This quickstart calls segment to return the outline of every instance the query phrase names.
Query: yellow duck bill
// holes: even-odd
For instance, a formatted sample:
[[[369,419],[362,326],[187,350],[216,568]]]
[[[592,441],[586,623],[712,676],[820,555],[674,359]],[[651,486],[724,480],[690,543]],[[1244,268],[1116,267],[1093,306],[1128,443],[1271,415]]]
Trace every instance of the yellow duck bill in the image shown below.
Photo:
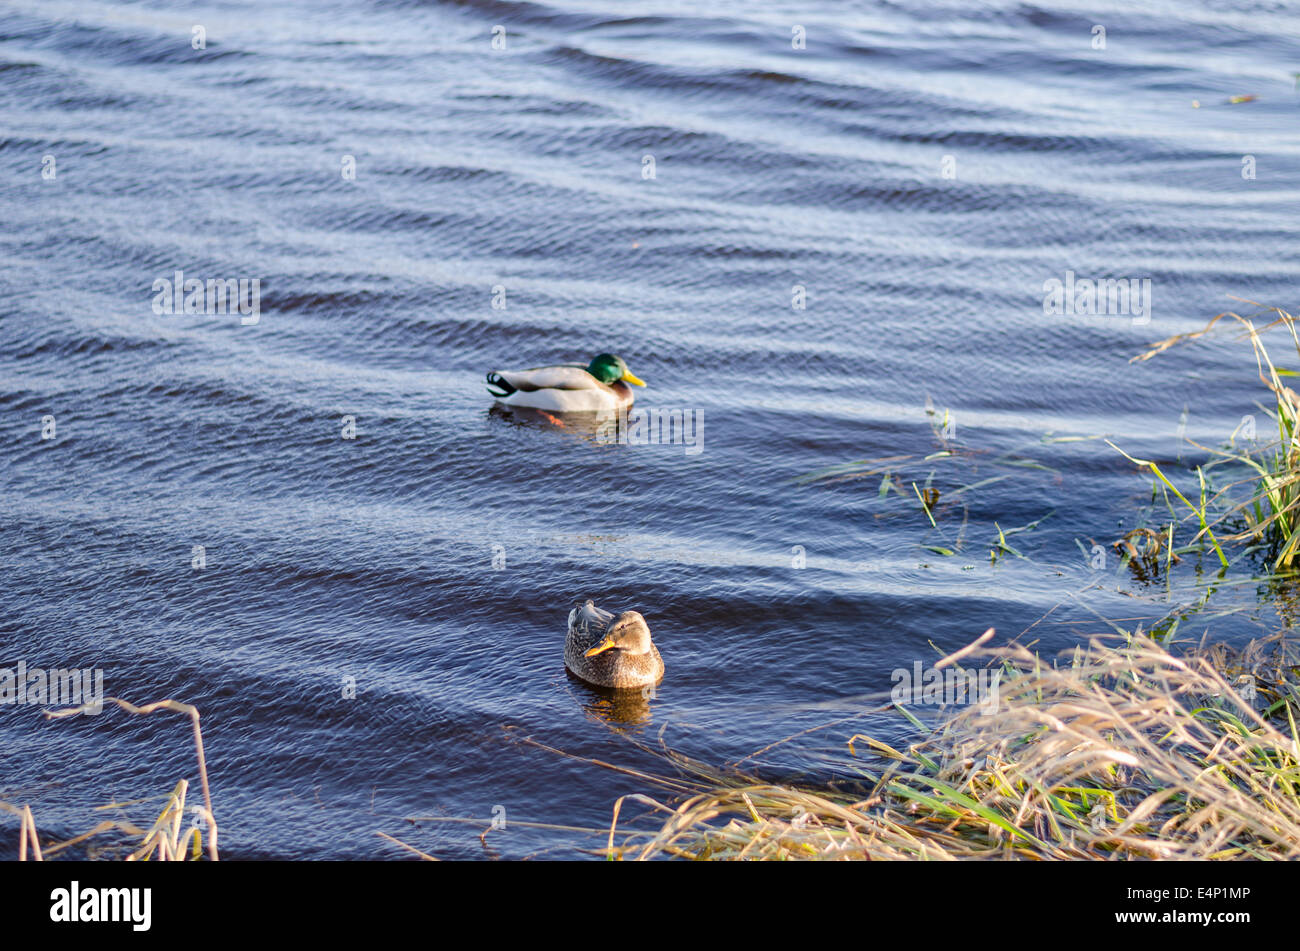
[[[602,642],[590,648],[584,652],[584,657],[590,657],[598,655],[614,647],[614,641],[612,637],[606,637]]]

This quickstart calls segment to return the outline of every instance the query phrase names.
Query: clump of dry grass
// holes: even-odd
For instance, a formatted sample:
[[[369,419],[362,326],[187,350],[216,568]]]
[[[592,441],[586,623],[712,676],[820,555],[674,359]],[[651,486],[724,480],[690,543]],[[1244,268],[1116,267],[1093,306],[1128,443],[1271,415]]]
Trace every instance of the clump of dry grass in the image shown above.
[[[966,707],[902,752],[875,738],[855,734],[846,741],[847,759],[871,789],[868,795],[768,784],[740,776],[672,805],[640,796],[630,797],[668,815],[648,842],[639,831],[620,835],[617,803],[608,841],[608,857],[645,859],[668,855],[696,859],[1212,859],[1300,857],[1300,742],[1294,720],[1300,697],[1293,676],[1295,658],[1274,644],[1270,655],[1219,648],[1179,658],[1148,638],[1138,636],[1116,645],[1095,640],[1054,665],[1019,647],[969,651],[1004,668],[998,705],[992,713]],[[1234,669],[1246,670],[1238,684],[1228,682]]]
[[[115,831],[141,839],[126,857],[126,861],[148,860],[154,857],[161,861],[182,861],[200,858],[204,850],[204,829],[196,825],[183,829],[189,783],[182,778],[166,797],[162,812],[149,829],[145,830],[128,821],[105,820],[86,832],[62,842],[48,844],[42,849],[30,805],[18,807],[0,801],[0,809],[18,816],[20,822],[19,861],[33,860],[42,861],[105,832]],[[191,806],[191,811],[204,822],[207,834],[207,852],[210,860],[218,861],[218,828],[212,809],[198,709],[191,705],[168,699],[138,707],[119,698],[104,698],[129,713],[143,715],[162,710],[183,713],[190,717],[204,802],[204,806]],[[45,712],[46,719],[58,719],[101,711],[97,705],[87,704],[78,707]],[[98,808],[118,810],[133,803],[114,803]]]

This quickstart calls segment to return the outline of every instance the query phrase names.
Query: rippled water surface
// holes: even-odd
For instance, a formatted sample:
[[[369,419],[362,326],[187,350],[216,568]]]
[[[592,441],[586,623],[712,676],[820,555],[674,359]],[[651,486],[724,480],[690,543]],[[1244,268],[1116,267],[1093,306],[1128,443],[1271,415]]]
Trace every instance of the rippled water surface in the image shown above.
[[[601,828],[620,794],[655,791],[633,777],[520,741],[642,770],[667,767],[628,741],[667,744],[718,765],[850,712],[891,685],[890,671],[962,646],[987,627],[1054,651],[1107,628],[1098,616],[1144,623],[1197,596],[1198,557],[1168,587],[1084,557],[1141,522],[1150,484],[1096,435],[1165,461],[1179,454],[1179,435],[1221,443],[1260,397],[1246,348],[1224,339],[1129,365],[1146,342],[1199,326],[1238,296],[1288,306],[1297,283],[1300,11],[1283,2],[1104,2],[1079,9],[1037,4],[472,2],[214,2],[203,7],[13,0],[0,12],[0,665],[102,667],[107,693],[141,702],[172,696],[199,705],[226,858],[398,857],[382,830],[442,857],[572,855],[601,841],[517,823]],[[194,769],[184,720],[120,714],[47,724],[33,706],[0,706],[0,799],[30,803],[51,836],[85,831],[94,805],[158,794]],[[647,384],[638,407],[689,410],[703,419],[702,447],[602,445],[573,427],[491,411],[484,371],[587,359],[616,351]],[[616,703],[566,676],[560,653],[568,607],[583,597],[645,613],[669,671],[652,701]],[[1151,280],[1150,319],[1043,313],[1044,282],[1067,274]],[[260,317],[154,314],[152,284],[180,269],[189,277],[259,279]],[[845,735],[835,727],[770,749],[747,763],[777,776],[824,766]],[[1188,626],[1230,638],[1251,634],[1262,607]],[[928,482],[941,492],[932,528],[915,494]],[[498,806],[516,825],[478,841]],[[1025,557],[988,557],[1000,529],[1009,543]],[[473,818],[479,825],[402,821],[419,815]],[[830,465],[885,460],[816,479]]]

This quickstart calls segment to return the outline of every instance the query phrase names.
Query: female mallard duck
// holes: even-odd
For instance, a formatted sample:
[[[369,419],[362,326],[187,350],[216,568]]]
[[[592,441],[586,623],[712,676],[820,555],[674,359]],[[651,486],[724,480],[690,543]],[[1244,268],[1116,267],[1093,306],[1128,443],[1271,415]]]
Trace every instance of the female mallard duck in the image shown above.
[[[596,607],[590,599],[570,612],[565,647],[565,663],[567,668],[585,681],[600,686],[618,688],[638,688],[657,683],[664,674],[664,663],[643,617],[638,612],[629,610],[617,615]]]
[[[614,411],[631,407],[634,395],[627,383],[644,387],[645,383],[630,372],[622,359],[614,354],[599,354],[585,368],[580,364],[556,365],[517,371],[492,371],[487,374],[488,390],[501,404],[557,412],[593,412]]]

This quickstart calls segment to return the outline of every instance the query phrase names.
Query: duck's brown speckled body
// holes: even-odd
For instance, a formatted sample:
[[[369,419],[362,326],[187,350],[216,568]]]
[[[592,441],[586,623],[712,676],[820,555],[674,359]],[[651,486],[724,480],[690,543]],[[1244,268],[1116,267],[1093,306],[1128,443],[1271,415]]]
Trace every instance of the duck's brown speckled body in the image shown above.
[[[665,667],[660,653],[652,641],[644,618],[637,611],[625,611],[617,616],[595,606],[591,599],[570,611],[564,654],[566,667],[580,678],[598,686],[617,688],[638,688],[657,683],[663,676]]]

